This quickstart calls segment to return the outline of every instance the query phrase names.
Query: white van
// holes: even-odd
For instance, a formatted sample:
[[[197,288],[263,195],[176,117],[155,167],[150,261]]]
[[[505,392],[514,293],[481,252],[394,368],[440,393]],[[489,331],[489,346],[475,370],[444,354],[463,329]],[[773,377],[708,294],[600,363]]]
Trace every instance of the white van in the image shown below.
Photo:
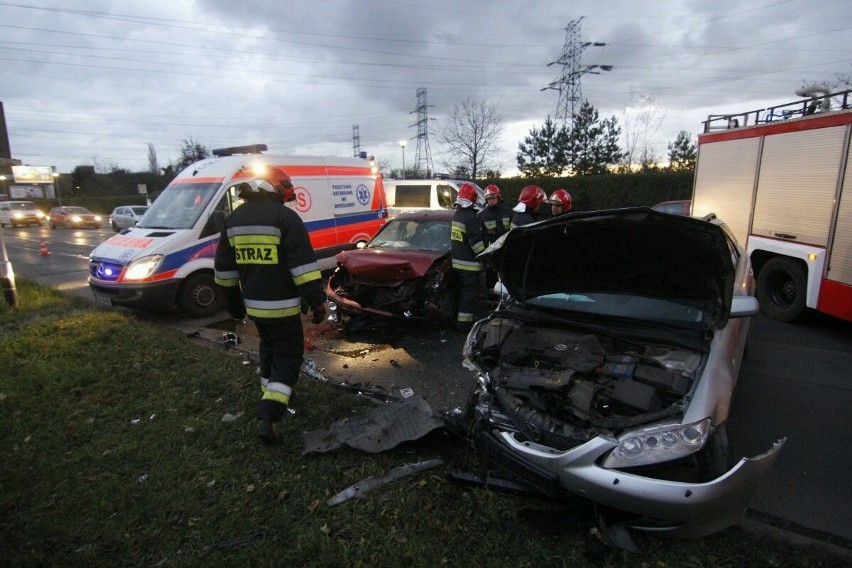
[[[45,215],[32,201],[5,201],[0,203],[0,227],[11,225],[12,227],[23,226],[33,224],[38,226],[42,226],[46,219]]]
[[[266,144],[213,150],[214,157],[197,162],[184,169],[162,192],[135,226],[121,231],[95,248],[90,255],[89,285],[98,303],[145,309],[179,309],[193,317],[206,317],[224,308],[220,292],[214,283],[213,261],[221,230],[228,215],[241,204],[236,186],[265,165],[276,166],[288,173],[295,187],[296,200],[287,204],[298,212],[304,221],[322,270],[335,266],[334,255],[369,240],[387,220],[387,211],[381,176],[372,159],[265,155]]]
[[[477,189],[477,209],[482,209],[485,205],[483,190],[475,183],[462,180],[438,179],[412,179],[408,180],[384,180],[385,193],[388,201],[389,218],[402,213],[426,209],[452,209],[453,204],[457,197],[459,188],[465,183],[471,183]]]

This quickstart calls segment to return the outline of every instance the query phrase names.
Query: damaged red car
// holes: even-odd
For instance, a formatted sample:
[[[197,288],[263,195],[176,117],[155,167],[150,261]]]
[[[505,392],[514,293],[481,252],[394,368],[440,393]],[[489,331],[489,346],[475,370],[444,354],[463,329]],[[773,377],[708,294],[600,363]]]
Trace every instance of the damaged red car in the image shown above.
[[[454,321],[456,306],[455,284],[450,255],[450,233],[453,210],[426,210],[398,215],[387,223],[363,248],[337,254],[337,267],[325,285],[331,319],[339,323],[346,317],[369,315],[418,321],[426,321],[441,325],[449,325]]]

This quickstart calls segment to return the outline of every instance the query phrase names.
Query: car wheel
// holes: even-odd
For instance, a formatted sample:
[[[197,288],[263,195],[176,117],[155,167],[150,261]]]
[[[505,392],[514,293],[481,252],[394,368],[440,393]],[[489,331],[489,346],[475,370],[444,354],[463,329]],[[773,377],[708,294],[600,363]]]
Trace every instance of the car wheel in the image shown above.
[[[111,220],[110,222],[113,230],[116,232],[119,232],[119,228],[115,221]]]
[[[212,315],[224,308],[224,300],[215,283],[212,273],[202,273],[194,273],[185,279],[178,293],[178,304],[182,311],[192,317],[200,318]]]
[[[49,225],[51,229],[56,229],[56,224],[52,221],[51,222],[50,220]]]
[[[805,299],[807,288],[805,272],[798,261],[785,257],[775,257],[767,262],[761,269],[758,275],[757,286],[757,295],[763,312],[774,319],[785,322],[791,322],[801,318],[805,309]]]

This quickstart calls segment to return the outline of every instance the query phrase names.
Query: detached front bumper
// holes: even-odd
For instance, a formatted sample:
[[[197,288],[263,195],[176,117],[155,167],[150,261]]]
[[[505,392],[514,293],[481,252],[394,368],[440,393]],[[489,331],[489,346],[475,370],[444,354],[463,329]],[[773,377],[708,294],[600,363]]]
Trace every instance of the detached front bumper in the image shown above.
[[[695,538],[711,534],[739,522],[748,504],[762,481],[771,469],[786,438],[777,441],[770,450],[753,458],[744,458],[728,472],[714,480],[704,483],[688,483],[662,480],[600,467],[597,463],[602,456],[617,445],[615,438],[597,437],[580,446],[563,452],[528,441],[519,442],[512,433],[496,431],[489,432],[481,431],[476,439],[478,449],[493,461],[546,492],[558,489],[587,498],[594,502],[636,515],[637,519],[627,524],[633,528],[681,538]]]

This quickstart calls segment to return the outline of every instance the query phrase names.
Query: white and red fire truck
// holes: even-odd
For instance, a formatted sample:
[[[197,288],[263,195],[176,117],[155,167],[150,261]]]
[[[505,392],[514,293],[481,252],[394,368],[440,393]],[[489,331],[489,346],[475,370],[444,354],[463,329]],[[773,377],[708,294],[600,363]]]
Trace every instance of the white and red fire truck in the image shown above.
[[[827,89],[814,88],[797,92],[803,99],[777,106],[736,114],[710,115],[698,140],[698,153],[691,214],[700,217],[713,213],[728,224],[739,241],[745,244],[756,274],[758,299],[765,314],[782,321],[794,321],[812,309],[852,322],[852,164],[850,158],[850,135],[852,131],[852,91],[831,92]]]

